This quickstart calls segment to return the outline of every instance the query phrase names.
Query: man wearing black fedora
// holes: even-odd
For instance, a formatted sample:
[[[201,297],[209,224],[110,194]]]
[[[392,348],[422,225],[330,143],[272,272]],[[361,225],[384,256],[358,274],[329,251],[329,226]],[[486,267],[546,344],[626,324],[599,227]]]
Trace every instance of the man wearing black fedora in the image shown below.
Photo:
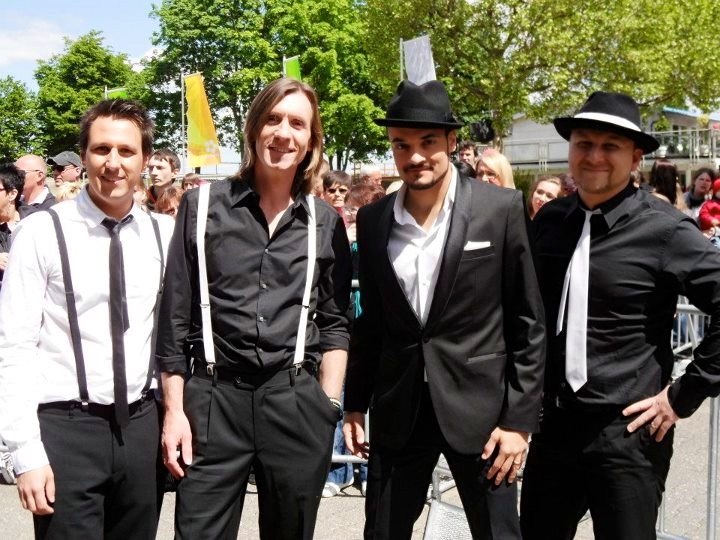
[[[544,206],[533,221],[536,264],[548,325],[548,348],[541,428],[532,441],[524,477],[521,507],[522,530],[524,539],[573,539],[579,519],[590,509],[596,539],[635,540],[655,538],[656,517],[670,463],[675,422],[693,413],[705,398],[720,392],[720,253],[702,236],[692,219],[647,192],[634,187],[629,174],[638,167],[642,156],[657,149],[659,142],[641,130],[638,105],[628,95],[596,91],[573,117],[556,118],[554,124],[559,134],[569,141],[569,170],[578,188],[577,193]],[[672,362],[671,331],[679,293],[713,318],[684,375],[671,383]]]
[[[456,145],[456,131],[461,125],[453,116],[445,87],[437,80],[418,86],[404,80],[387,108],[386,117],[375,122],[387,128],[397,169],[404,184],[398,192],[360,210],[357,220],[360,292],[363,311],[354,328],[346,385],[344,430],[348,447],[356,455],[369,455],[365,539],[408,539],[423,507],[431,475],[440,454],[444,454],[453,473],[474,538],[520,538],[515,479],[526,452],[528,434],[537,428],[541,392],[544,351],[544,319],[527,236],[522,194],[461,176],[448,160]],[[364,430],[364,414],[370,408],[371,438],[368,446]]]

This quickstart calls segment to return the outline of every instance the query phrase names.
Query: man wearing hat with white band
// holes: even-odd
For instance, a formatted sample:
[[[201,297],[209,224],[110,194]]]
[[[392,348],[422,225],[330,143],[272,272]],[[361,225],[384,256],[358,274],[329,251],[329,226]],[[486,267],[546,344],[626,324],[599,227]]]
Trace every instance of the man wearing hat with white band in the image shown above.
[[[542,382],[545,334],[542,307],[528,242],[522,192],[500,188],[460,175],[448,160],[456,145],[456,129],[462,125],[453,117],[445,87],[436,80],[420,86],[403,80],[389,104],[386,117],[375,122],[387,128],[397,169],[404,183],[398,192],[360,210],[358,215],[359,277],[363,313],[356,321],[352,337],[345,396],[345,434],[349,449],[356,455],[369,455],[365,539],[410,539],[413,525],[422,510],[433,469],[441,452],[452,470],[474,538],[520,538],[515,479],[523,461],[529,433],[537,428]],[[370,406],[371,432],[369,449],[364,432],[364,414]]]
[[[590,509],[596,539],[655,539],[655,521],[670,463],[675,422],[693,413],[705,398],[720,392],[720,253],[702,236],[693,220],[658,198],[634,187],[629,174],[637,168],[643,155],[654,151],[660,143],[641,130],[637,103],[625,94],[598,92],[592,94],[575,116],[554,119],[556,129],[569,143],[569,170],[578,187],[577,193],[544,206],[533,222],[537,271],[548,323],[548,347],[541,431],[534,435],[525,471],[521,508],[522,531],[524,539],[573,539],[579,519]],[[684,375],[671,384],[673,357],[670,338],[679,293],[713,318]]]

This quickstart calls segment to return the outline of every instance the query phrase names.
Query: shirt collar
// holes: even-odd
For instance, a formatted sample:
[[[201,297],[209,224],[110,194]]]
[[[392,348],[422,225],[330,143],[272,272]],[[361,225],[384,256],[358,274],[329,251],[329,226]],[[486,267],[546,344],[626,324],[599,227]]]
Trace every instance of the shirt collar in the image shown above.
[[[596,208],[610,229],[624,216],[630,213],[631,209],[635,204],[638,189],[630,179],[625,188],[620,192],[601,204]],[[576,212],[587,209],[582,203],[579,196],[576,191],[567,210],[566,219]]]
[[[408,187],[404,182],[397,193],[393,208],[395,222],[400,225],[417,224],[415,220],[409,212],[404,208],[404,202]],[[441,213],[438,217],[439,220],[442,215],[446,215],[452,208],[456,194],[458,172],[455,166],[450,165],[451,179],[442,207]]]
[[[25,201],[28,205],[32,205],[41,204],[45,201],[49,194],[49,191],[47,187],[43,187],[42,191],[31,201]]]
[[[233,206],[239,204],[247,198],[257,204],[259,201],[259,196],[248,181],[243,179],[232,179],[230,182],[230,198]],[[307,195],[303,194],[299,194],[294,200],[291,206],[292,212],[296,211],[298,207],[302,207],[307,215],[309,215],[309,205],[307,201]]]
[[[108,217],[102,210],[98,208],[89,195],[87,185],[76,198],[77,208],[78,213],[83,220],[87,223],[89,227],[98,227],[102,226],[102,221]],[[150,216],[140,208],[134,201],[133,204],[127,215],[133,215],[133,222],[129,225],[137,224],[139,220],[144,220]]]

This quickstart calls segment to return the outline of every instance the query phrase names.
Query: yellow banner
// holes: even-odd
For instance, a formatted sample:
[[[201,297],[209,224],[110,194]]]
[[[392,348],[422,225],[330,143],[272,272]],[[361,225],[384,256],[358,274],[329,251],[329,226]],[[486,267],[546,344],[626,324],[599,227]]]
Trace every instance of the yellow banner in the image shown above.
[[[187,134],[188,142],[188,167],[199,167],[205,165],[213,165],[221,163],[220,149],[205,90],[201,72],[184,76],[186,88],[186,97],[188,108],[187,112],[188,128]]]

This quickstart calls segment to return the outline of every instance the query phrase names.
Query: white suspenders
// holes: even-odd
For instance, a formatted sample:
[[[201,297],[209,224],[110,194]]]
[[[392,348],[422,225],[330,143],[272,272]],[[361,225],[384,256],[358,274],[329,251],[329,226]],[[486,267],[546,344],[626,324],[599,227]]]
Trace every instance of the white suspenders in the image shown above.
[[[212,330],[211,313],[210,309],[205,248],[205,234],[209,201],[210,183],[199,186],[199,192],[196,234],[198,260],[201,318],[204,354],[208,375],[213,376],[216,362]],[[305,286],[298,326],[293,366],[299,368],[304,362],[305,343],[307,323],[309,314],[310,300],[316,256],[317,240],[315,208],[314,197],[308,193],[306,197],[310,211],[308,218],[308,260]]]

